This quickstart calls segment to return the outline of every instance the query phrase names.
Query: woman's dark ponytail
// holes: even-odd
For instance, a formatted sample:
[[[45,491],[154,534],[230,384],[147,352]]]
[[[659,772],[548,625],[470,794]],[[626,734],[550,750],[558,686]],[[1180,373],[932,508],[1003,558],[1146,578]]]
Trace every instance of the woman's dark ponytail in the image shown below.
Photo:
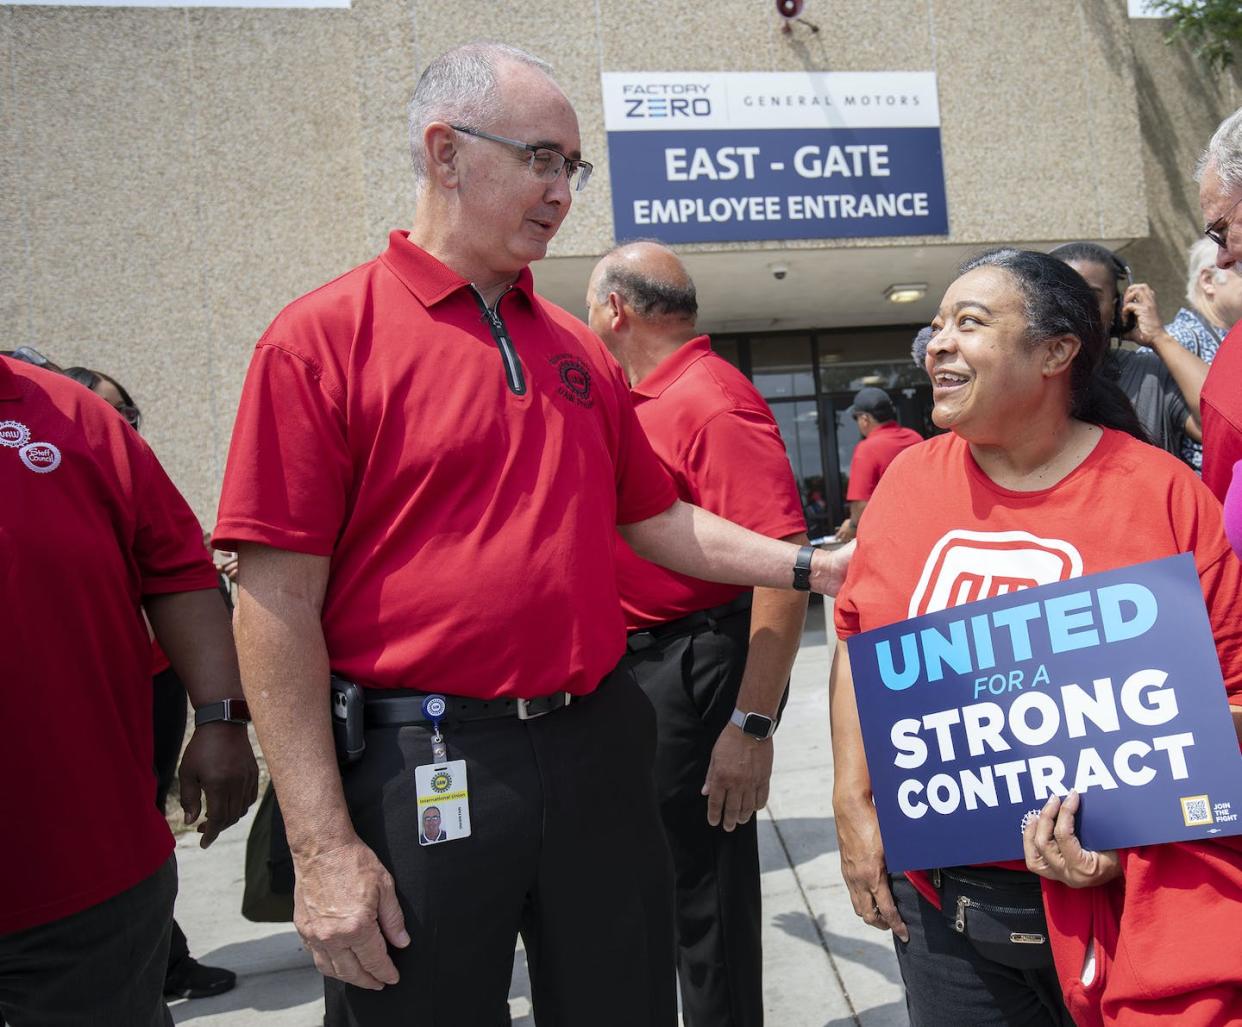
[[[1075,382],[1071,404],[1071,415],[1082,421],[1122,431],[1143,442],[1150,443],[1150,438],[1138,417],[1131,402],[1114,379],[1108,375],[1103,365],[1083,375],[1082,383]],[[1078,372],[1078,361],[1073,371]]]
[[[961,266],[962,273],[981,267],[995,267],[1010,273],[1023,292],[1030,343],[1065,335],[1079,338],[1081,345],[1071,370],[1071,390],[1070,415],[1080,420],[1124,432],[1143,442],[1150,441],[1129,400],[1107,371],[1108,340],[1094,293],[1083,278],[1071,267],[1059,259],[1040,252],[1004,248],[983,253]]]

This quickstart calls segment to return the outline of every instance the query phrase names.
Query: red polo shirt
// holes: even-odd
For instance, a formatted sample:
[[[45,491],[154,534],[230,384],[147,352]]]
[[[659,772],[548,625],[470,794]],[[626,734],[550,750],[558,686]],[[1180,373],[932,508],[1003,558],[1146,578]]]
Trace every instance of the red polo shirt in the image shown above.
[[[708,336],[697,336],[669,356],[631,391],[637,415],[659,459],[673,479],[680,498],[762,534],[779,538],[806,531],[806,524],[788,456],[772,413],[751,382],[738,370],[711,350]],[[698,580],[665,569],[642,559],[618,536],[617,574],[628,630],[636,630],[731,602],[748,589]]]
[[[880,479],[898,454],[909,447],[924,441],[920,434],[891,421],[879,424],[857,444],[851,462],[846,501],[869,501]]]
[[[614,666],[624,649],[624,625],[616,589],[613,540],[616,524],[641,521],[665,510],[677,497],[635,419],[620,368],[582,322],[535,295],[528,268],[496,305],[513,357],[507,360],[468,282],[395,231],[384,254],[296,301],[281,313],[259,342],[245,383],[225,476],[214,545],[229,551],[245,541],[332,558],[321,621],[333,670],[370,687],[405,687],[475,697],[535,697],[561,690],[588,694]]]
[[[1201,393],[1201,408],[1203,443],[1202,480],[1223,504],[1228,491],[1235,463],[1242,459],[1242,322],[1238,323],[1223,341],[1211,365]]]
[[[105,401],[66,377],[0,357],[0,579],[6,610],[0,621],[4,700],[0,728],[0,935],[57,920],[114,896],[154,873],[172,851],[173,840],[154,802],[151,647],[140,607],[144,596],[215,588],[215,575],[194,516],[145,443]]]

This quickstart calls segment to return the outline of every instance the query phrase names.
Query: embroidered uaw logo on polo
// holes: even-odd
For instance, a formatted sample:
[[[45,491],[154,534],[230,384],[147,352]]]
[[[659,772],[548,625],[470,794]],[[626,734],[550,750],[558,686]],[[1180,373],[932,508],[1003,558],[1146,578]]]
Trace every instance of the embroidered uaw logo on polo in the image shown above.
[[[576,404],[588,408],[594,406],[591,397],[591,374],[582,360],[573,354],[562,353],[549,357],[549,362],[556,368],[561,382],[557,389],[558,394]]]
[[[31,430],[21,422],[13,420],[0,421],[0,446],[11,448],[21,448],[31,441]]]
[[[45,474],[53,471],[61,464],[61,453],[58,447],[51,443],[41,442],[32,442],[24,445],[19,449],[18,454],[24,465],[33,472],[40,474]]]

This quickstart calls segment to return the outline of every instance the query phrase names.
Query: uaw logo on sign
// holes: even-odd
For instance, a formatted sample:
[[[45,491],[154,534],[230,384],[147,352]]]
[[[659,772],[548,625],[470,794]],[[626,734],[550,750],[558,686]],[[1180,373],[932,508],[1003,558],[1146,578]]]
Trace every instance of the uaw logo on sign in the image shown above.
[[[53,444],[44,442],[31,442],[21,447],[18,452],[20,459],[27,468],[36,473],[43,474],[50,473],[60,466],[61,460],[61,453],[58,447]]]
[[[580,358],[572,354],[562,353],[550,357],[549,361],[557,370],[560,383],[557,389],[558,394],[576,404],[588,408],[592,408],[594,402],[591,398],[591,376],[589,370]]]
[[[908,616],[915,617],[983,599],[988,599],[1081,576],[1083,568],[1082,558],[1076,547],[1066,541],[1043,539],[1024,531],[984,532],[953,529],[938,541],[927,558],[922,574],[909,603]]]
[[[31,435],[30,429],[22,423],[14,420],[0,421],[0,446],[19,449],[24,446],[30,441]]]

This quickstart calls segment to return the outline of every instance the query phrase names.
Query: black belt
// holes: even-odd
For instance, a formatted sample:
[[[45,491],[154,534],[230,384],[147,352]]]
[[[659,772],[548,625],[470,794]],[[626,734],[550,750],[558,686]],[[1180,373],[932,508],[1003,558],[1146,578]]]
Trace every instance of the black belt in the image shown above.
[[[631,653],[641,652],[666,639],[694,634],[704,630],[715,630],[720,621],[751,609],[753,594],[748,590],[729,603],[706,610],[696,612],[669,622],[637,631],[629,635],[626,646]]]
[[[448,722],[470,721],[506,717],[516,717],[520,720],[534,719],[569,705],[571,701],[581,701],[586,696],[575,696],[565,692],[557,692],[547,696],[531,699],[500,698],[487,700],[445,695],[446,710],[441,720]],[[422,705],[428,694],[441,694],[402,691],[399,695],[388,694],[386,690],[364,689],[364,724],[368,727],[397,726],[433,723],[423,712]]]

